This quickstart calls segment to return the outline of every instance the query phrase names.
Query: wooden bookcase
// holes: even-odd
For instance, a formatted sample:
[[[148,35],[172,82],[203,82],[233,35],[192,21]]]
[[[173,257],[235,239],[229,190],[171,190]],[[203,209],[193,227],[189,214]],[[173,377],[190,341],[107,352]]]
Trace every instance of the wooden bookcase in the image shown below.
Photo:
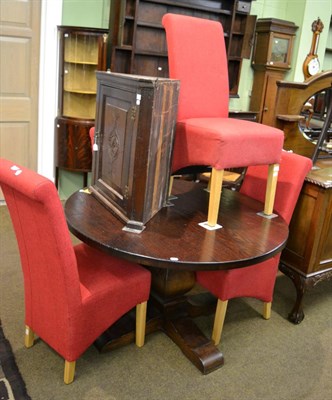
[[[60,168],[84,173],[84,186],[87,186],[87,173],[91,171],[92,161],[92,153],[89,135],[89,130],[94,124],[96,105],[96,93],[97,89],[96,70],[106,70],[106,45],[108,30],[91,28],[58,26],[59,42],[59,62],[58,111],[55,123],[55,183],[58,187],[59,172]]]
[[[250,16],[251,0],[242,1],[230,0],[217,1],[213,0],[183,0],[179,1],[161,0],[112,0],[110,11],[110,42],[109,51],[111,71],[132,74],[137,74],[158,77],[168,77],[168,70],[167,47],[164,28],[162,26],[161,21],[164,14],[169,13],[181,14],[220,21],[224,29],[228,59],[230,90],[230,97],[237,97],[242,62],[242,58],[250,58],[252,40],[255,26],[256,16]]]

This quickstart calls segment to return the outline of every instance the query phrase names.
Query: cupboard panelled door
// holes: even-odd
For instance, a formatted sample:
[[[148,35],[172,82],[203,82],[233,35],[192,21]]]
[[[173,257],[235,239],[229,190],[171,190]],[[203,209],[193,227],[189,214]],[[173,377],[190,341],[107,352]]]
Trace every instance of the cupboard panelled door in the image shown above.
[[[102,189],[110,190],[113,195],[111,201],[117,204],[124,213],[127,207],[126,203],[132,192],[132,180],[130,180],[130,172],[134,155],[137,131],[137,118],[135,118],[136,94],[130,91],[120,90],[113,87],[100,86],[99,103],[104,105],[100,109],[102,113],[98,122],[101,129],[96,132],[98,142],[100,145],[98,164],[98,169],[99,173],[97,185]]]

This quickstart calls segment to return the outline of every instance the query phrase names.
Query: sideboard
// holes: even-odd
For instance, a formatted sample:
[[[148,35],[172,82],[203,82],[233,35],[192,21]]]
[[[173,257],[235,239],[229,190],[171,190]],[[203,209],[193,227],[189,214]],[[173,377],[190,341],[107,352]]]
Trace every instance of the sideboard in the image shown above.
[[[307,176],[304,184],[290,225],[289,238],[286,247],[282,253],[279,269],[293,281],[296,289],[296,300],[292,310],[289,315],[289,320],[294,323],[298,324],[304,319],[303,304],[303,298],[306,291],[315,286],[323,280],[332,279],[332,162],[329,160],[324,160],[319,163],[320,168],[312,170]]]

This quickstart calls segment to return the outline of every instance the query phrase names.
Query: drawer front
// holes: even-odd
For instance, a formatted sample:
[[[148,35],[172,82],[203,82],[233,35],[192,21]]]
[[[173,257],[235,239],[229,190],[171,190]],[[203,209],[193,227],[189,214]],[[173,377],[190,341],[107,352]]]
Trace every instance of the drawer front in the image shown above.
[[[236,10],[239,12],[248,13],[250,13],[251,3],[252,2],[242,1],[238,1],[236,6]]]

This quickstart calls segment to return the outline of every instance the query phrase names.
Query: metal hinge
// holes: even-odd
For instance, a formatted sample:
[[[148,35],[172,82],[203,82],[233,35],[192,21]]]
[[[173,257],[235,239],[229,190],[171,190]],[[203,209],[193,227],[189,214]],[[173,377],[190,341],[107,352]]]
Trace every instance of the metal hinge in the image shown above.
[[[136,114],[137,108],[136,106],[132,106],[131,109],[131,113],[130,118],[133,120],[137,119],[136,118]]]
[[[124,189],[124,193],[123,195],[124,199],[125,199],[127,200],[129,196],[129,188],[127,184]]]

